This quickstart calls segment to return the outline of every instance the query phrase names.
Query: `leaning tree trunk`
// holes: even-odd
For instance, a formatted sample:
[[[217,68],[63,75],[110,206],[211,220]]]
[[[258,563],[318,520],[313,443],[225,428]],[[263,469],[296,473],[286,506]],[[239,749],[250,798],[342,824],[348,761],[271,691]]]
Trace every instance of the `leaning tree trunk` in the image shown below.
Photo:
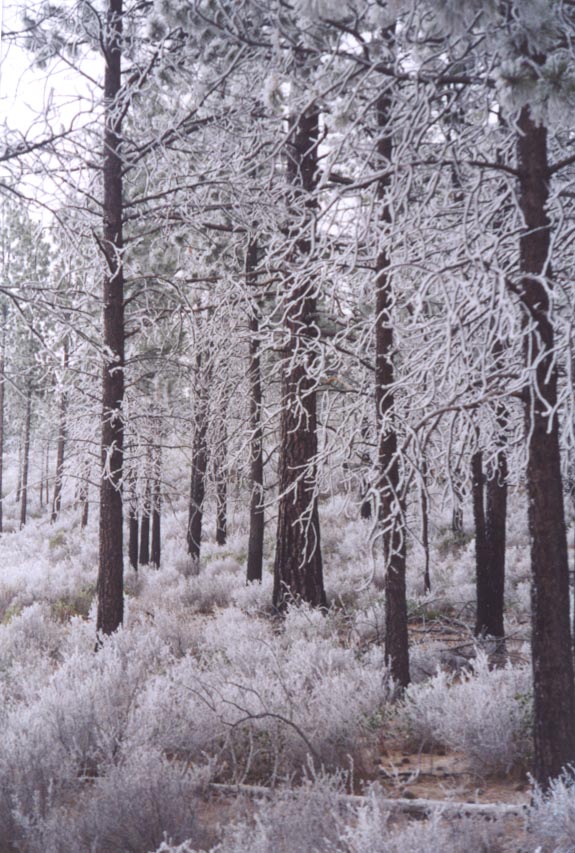
[[[20,527],[22,528],[26,525],[27,517],[28,475],[29,471],[30,442],[31,426],[32,390],[31,382],[28,382],[26,396],[26,407],[24,431],[24,438],[22,448],[22,467],[20,493]]]
[[[544,787],[568,765],[575,761],[575,690],[572,658],[570,648],[568,557],[560,459],[559,428],[557,406],[557,387],[558,371],[554,352],[555,344],[551,302],[552,282],[550,259],[550,224],[547,212],[550,177],[548,161],[546,127],[534,124],[528,105],[522,109],[518,123],[517,148],[519,183],[519,202],[525,225],[520,237],[520,295],[525,324],[524,363],[530,382],[525,391],[525,416],[528,441],[527,479],[532,576],[532,653],[534,700],[534,777]]]
[[[0,535],[3,531],[3,480],[4,458],[4,411],[5,381],[6,375],[5,366],[6,344],[7,318],[7,306],[2,304],[2,339],[0,351]]]
[[[62,485],[66,439],[67,425],[67,417],[68,395],[66,390],[62,390],[60,400],[56,470],[51,518],[52,524],[57,520],[61,507]],[[64,346],[63,368],[65,374],[68,367],[68,342],[66,338]]]
[[[250,517],[247,564],[247,582],[262,580],[263,560],[264,528],[263,447],[263,436],[261,415],[262,403],[262,392],[259,329],[259,307],[255,298],[252,305],[249,326],[250,335],[249,344],[250,432],[251,465],[250,476],[251,495],[250,500]],[[257,249],[257,241],[253,238],[248,245],[246,260],[246,280],[249,285],[256,285]]]
[[[317,337],[316,310],[316,284],[308,271],[315,222],[314,211],[317,203],[314,194],[317,183],[319,133],[319,114],[315,106],[292,120],[287,151],[287,179],[291,187],[291,210],[293,225],[288,236],[293,242],[284,292],[284,327],[285,339],[282,376],[282,403],[280,427],[279,499],[274,572],[273,605],[279,611],[284,611],[290,601],[304,601],[314,606],[326,607],[326,597],[324,590],[316,475],[317,439],[317,419],[316,380],[308,373],[308,361],[313,358],[311,351]]]
[[[379,516],[385,566],[385,651],[392,676],[398,685],[405,688],[410,682],[406,587],[406,537],[400,466],[398,455],[394,361],[395,347],[392,309],[394,301],[393,282],[390,272],[390,260],[387,248],[392,217],[389,195],[391,188],[390,174],[377,181],[377,196],[380,206],[380,221],[382,228],[381,246],[376,259],[376,274],[375,285],[376,295],[375,318],[376,322],[375,387],[376,419],[379,434],[377,463],[378,467],[377,488],[379,499]],[[389,169],[392,158],[391,118],[392,104],[391,90],[388,85],[377,100],[377,124],[379,135],[377,145],[378,169]],[[387,31],[388,44],[393,45],[394,34]]]
[[[109,635],[123,623],[123,516],[121,486],[122,482],[123,448],[124,349],[125,343],[124,312],[123,231],[123,189],[121,143],[121,123],[124,110],[117,100],[122,88],[121,62],[122,18],[122,0],[108,0],[106,25],[104,38],[105,72],[104,88],[105,112],[103,167],[103,233],[102,246],[105,257],[106,269],[103,284],[103,341],[104,359],[102,389],[102,428],[101,441],[102,471],[100,497],[98,596],[97,631]]]

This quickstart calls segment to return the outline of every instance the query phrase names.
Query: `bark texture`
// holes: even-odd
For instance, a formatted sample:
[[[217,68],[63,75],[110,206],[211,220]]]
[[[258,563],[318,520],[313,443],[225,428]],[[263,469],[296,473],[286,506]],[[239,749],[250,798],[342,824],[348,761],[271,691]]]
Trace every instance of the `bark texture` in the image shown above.
[[[526,430],[528,437],[527,485],[528,489],[532,576],[532,651],[534,694],[534,777],[544,788],[566,765],[575,762],[575,691],[570,641],[567,545],[560,460],[559,430],[557,411],[557,366],[554,356],[554,331],[551,313],[550,223],[547,214],[550,176],[548,163],[546,127],[534,125],[528,107],[523,107],[518,123],[517,154],[519,174],[519,204],[526,224],[520,238],[520,292],[525,326],[524,363],[531,380],[525,395]]]
[[[250,472],[251,489],[250,504],[250,518],[247,565],[247,582],[262,580],[264,529],[263,447],[263,438],[261,414],[262,402],[262,392],[259,329],[259,309],[255,299],[249,322],[250,337],[249,342],[250,432],[251,467]],[[249,242],[246,258],[246,282],[250,285],[255,285],[257,261],[257,242],[253,239]]]
[[[195,560],[199,560],[201,548],[202,529],[208,455],[207,444],[208,422],[207,376],[202,374],[202,357],[198,355],[197,363],[195,424],[192,451],[192,456],[187,541],[189,555]]]
[[[28,482],[29,468],[30,447],[31,425],[32,397],[32,384],[28,381],[26,393],[26,405],[24,431],[24,435],[22,447],[22,463],[20,493],[20,528],[25,526],[27,519]]]
[[[377,489],[379,497],[379,517],[385,565],[385,651],[391,674],[398,685],[405,688],[410,682],[406,589],[406,545],[401,477],[395,414],[395,375],[394,358],[395,350],[392,311],[394,301],[393,284],[389,270],[390,262],[387,233],[392,217],[389,195],[391,187],[391,175],[379,179],[377,187],[381,227],[384,232],[376,261],[376,301],[375,310],[376,328],[375,387],[376,421],[378,428],[378,468]],[[392,140],[390,132],[392,104],[391,90],[387,87],[377,100],[377,126],[379,135],[377,144],[378,168],[385,170],[392,161]],[[393,44],[393,34],[388,31],[388,43]]]
[[[292,226],[288,238],[294,241],[285,282],[284,332],[285,336],[282,378],[282,406],[280,427],[279,498],[274,575],[273,603],[276,610],[283,611],[292,600],[301,600],[318,607],[326,606],[320,536],[316,474],[317,438],[317,416],[316,383],[308,368],[313,362],[313,344],[317,337],[316,312],[316,284],[309,272],[312,235],[315,224],[314,212],[316,204],[314,193],[317,183],[319,128],[318,108],[313,107],[291,121],[290,138],[287,148],[287,179],[290,185]]]
[[[97,630],[105,634],[113,633],[123,622],[123,520],[121,487],[122,479],[124,427],[123,422],[125,328],[124,323],[124,278],[122,261],[123,245],[123,196],[121,138],[122,109],[118,102],[122,86],[121,74],[122,0],[108,0],[104,43],[105,65],[104,93],[106,106],[105,113],[103,165],[103,234],[102,245],[106,263],[106,272],[103,283],[103,340],[105,356],[102,386],[102,428],[101,449],[102,473],[100,492],[98,599]]]
[[[67,417],[68,395],[66,390],[62,390],[60,398],[56,469],[51,517],[52,524],[57,520],[61,507],[62,487],[67,430]],[[63,362],[64,374],[67,371],[69,358],[67,338],[64,345],[64,353]]]

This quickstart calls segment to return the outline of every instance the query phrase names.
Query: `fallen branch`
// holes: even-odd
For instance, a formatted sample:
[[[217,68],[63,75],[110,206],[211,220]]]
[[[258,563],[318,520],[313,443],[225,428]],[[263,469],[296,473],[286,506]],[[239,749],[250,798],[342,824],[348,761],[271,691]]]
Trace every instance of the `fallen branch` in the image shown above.
[[[379,800],[382,806],[390,811],[397,811],[414,816],[424,817],[435,811],[440,812],[447,817],[481,817],[495,819],[512,816],[525,816],[527,806],[499,803],[477,803],[455,802],[439,800],[398,798]],[[241,794],[251,797],[271,797],[280,790],[284,793],[290,793],[297,794],[297,789],[290,791],[255,785],[211,783],[209,787],[213,790],[226,795],[237,795]],[[365,805],[370,801],[366,796],[340,794],[340,799],[344,802],[353,805]]]

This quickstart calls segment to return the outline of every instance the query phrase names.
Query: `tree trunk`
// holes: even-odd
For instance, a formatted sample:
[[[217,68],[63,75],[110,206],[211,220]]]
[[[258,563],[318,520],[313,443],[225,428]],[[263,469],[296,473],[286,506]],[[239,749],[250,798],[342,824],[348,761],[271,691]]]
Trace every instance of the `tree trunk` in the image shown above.
[[[89,486],[90,466],[89,462],[84,464],[80,486],[79,498],[82,512],[81,515],[81,528],[87,527],[89,515]]]
[[[132,474],[129,480],[130,488],[130,492],[128,512],[128,521],[129,525],[128,529],[129,535],[128,544],[129,564],[136,572],[138,569],[139,533],[138,504],[136,486],[136,477]]]
[[[20,493],[20,529],[25,526],[27,519],[27,504],[28,482],[30,446],[31,422],[32,388],[30,380],[27,385],[26,400],[26,409],[24,431],[24,438],[22,448],[22,469]]]
[[[192,451],[192,458],[187,543],[189,554],[194,561],[199,561],[201,548],[203,513],[203,506],[205,495],[205,484],[208,458],[207,447],[208,413],[207,386],[207,378],[202,375],[202,356],[198,353],[197,362],[196,403],[195,424]]]
[[[103,168],[103,235],[102,246],[107,267],[103,283],[103,339],[104,359],[102,389],[102,471],[100,497],[98,598],[97,631],[109,635],[123,623],[123,518],[121,486],[122,482],[123,448],[124,349],[125,342],[124,313],[123,232],[123,197],[121,141],[121,126],[123,111],[118,105],[117,100],[122,87],[121,71],[122,31],[122,0],[108,0],[106,26],[104,35],[105,77],[104,83],[105,113]]]
[[[247,582],[262,581],[264,532],[263,443],[263,437],[261,417],[262,397],[259,328],[259,308],[254,298],[249,324],[250,337],[249,342],[250,431],[251,457],[250,483],[251,487],[250,506],[250,518],[247,565]],[[246,282],[255,285],[258,249],[256,239],[249,241],[246,258]]]
[[[0,535],[3,531],[3,482],[4,460],[4,408],[5,386],[5,378],[6,374],[5,369],[6,341],[7,319],[7,306],[2,304],[2,338],[0,352]]]
[[[161,503],[162,499],[161,490],[161,447],[157,447],[155,455],[154,464],[153,506],[152,517],[151,563],[157,568],[160,568],[161,558]]]
[[[387,249],[389,238],[387,232],[380,240],[381,248],[377,255],[375,288],[376,292],[375,318],[376,322],[375,387],[376,421],[378,428],[378,470],[377,489],[379,497],[379,516],[385,565],[385,651],[391,674],[398,685],[405,688],[410,682],[406,588],[406,535],[396,427],[395,404],[394,334],[392,312],[394,299],[392,278],[389,272],[390,259]],[[377,100],[377,124],[379,135],[377,145],[378,169],[389,168],[392,157],[391,119],[392,99],[390,88],[386,88]],[[377,195],[380,206],[380,221],[383,229],[388,229],[392,222],[392,214],[389,196],[391,189],[391,177],[387,176],[378,180]],[[388,30],[385,36],[389,45],[394,45],[394,31]]]
[[[429,502],[427,488],[427,474],[428,470],[425,458],[422,460],[421,473],[422,478],[420,499],[422,526],[422,544],[424,551],[424,589],[427,594],[431,591],[430,566],[429,520]]]
[[[149,548],[150,540],[151,493],[151,486],[149,472],[145,480],[145,488],[140,527],[140,536],[139,561],[140,565],[148,565],[150,561],[150,552]]]
[[[475,632],[476,636],[482,636],[486,633],[485,622],[489,620],[491,594],[487,564],[487,540],[485,510],[485,479],[483,469],[483,455],[481,451],[476,451],[472,456],[471,464],[472,476],[472,499],[475,534],[476,591],[476,621]]]
[[[139,530],[139,522],[137,512],[131,505],[129,512],[129,540],[128,545],[130,566],[136,571],[138,570],[138,552]]]
[[[307,270],[315,225],[314,209],[317,203],[313,195],[317,184],[319,129],[319,116],[317,108],[313,107],[291,121],[291,134],[287,149],[286,177],[291,187],[292,216],[294,224],[289,233],[294,245],[289,262],[290,272],[286,278],[284,296],[284,326],[286,337],[282,374],[282,406],[280,428],[279,499],[274,572],[273,606],[282,612],[291,601],[303,600],[314,606],[326,607],[326,598],[324,590],[316,475],[317,427],[316,381],[308,370],[308,363],[313,360],[313,345],[317,337],[315,282]]]
[[[57,520],[61,507],[62,483],[64,464],[67,424],[66,422],[68,399],[67,391],[63,390],[61,394],[59,417],[59,424],[57,448],[56,472],[55,477],[53,502],[52,506],[51,521],[53,523]],[[68,366],[68,342],[66,338],[64,346],[64,354],[63,361],[64,373],[66,373]]]
[[[550,296],[552,285],[550,261],[550,225],[547,213],[550,177],[548,164],[546,127],[534,124],[528,105],[522,109],[518,123],[517,150],[519,177],[519,204],[526,224],[520,238],[520,293],[525,325],[524,364],[531,383],[525,390],[525,415],[528,444],[527,478],[532,576],[532,650],[534,697],[534,777],[544,787],[568,765],[575,761],[575,692],[572,657],[568,652],[570,645],[568,559],[560,459],[559,430],[557,407],[557,367],[554,351],[554,332]]]
[[[227,473],[226,469],[227,453],[227,426],[226,422],[227,410],[227,400],[222,401],[222,410],[223,418],[220,431],[220,445],[217,451],[217,457],[215,467],[216,493],[216,543],[220,546],[225,545],[227,537]]]

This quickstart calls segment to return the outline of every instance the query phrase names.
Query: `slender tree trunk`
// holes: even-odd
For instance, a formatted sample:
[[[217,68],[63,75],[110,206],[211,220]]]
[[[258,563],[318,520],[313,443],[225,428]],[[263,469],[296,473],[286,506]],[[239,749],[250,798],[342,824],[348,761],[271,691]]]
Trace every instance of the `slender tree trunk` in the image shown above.
[[[422,461],[421,474],[422,478],[420,502],[421,508],[422,530],[422,544],[424,551],[424,588],[425,592],[431,592],[430,565],[429,521],[429,502],[427,490],[427,464],[425,458]]]
[[[87,527],[89,515],[89,486],[90,466],[89,462],[84,464],[80,486],[79,499],[82,511],[81,516],[81,528]]]
[[[378,428],[378,479],[379,509],[385,567],[385,651],[393,679],[403,688],[410,682],[406,587],[406,535],[404,517],[404,503],[401,493],[400,468],[396,427],[394,383],[395,379],[394,358],[395,348],[392,309],[394,300],[393,283],[389,270],[390,260],[387,248],[389,241],[387,232],[381,239],[381,247],[376,260],[376,337],[375,382],[376,420]],[[377,124],[379,135],[377,146],[378,168],[387,169],[392,159],[391,117],[392,99],[390,88],[386,88],[377,100]],[[380,178],[377,187],[377,195],[380,205],[380,219],[382,230],[387,231],[393,222],[389,195],[391,188],[391,176]],[[386,36],[389,45],[394,46],[394,33],[388,29]]]
[[[250,403],[251,457],[250,483],[251,487],[250,506],[250,518],[247,567],[247,582],[262,581],[264,531],[263,440],[262,423],[261,419],[262,397],[259,328],[259,306],[254,298],[249,324],[250,337],[249,342],[249,353],[250,357],[249,370]],[[246,259],[246,280],[248,284],[255,284],[258,248],[256,240],[252,238],[249,242]]]
[[[41,449],[40,456],[40,476],[38,481],[39,491],[39,507],[42,511],[44,507],[44,486],[45,482],[44,475],[44,454]],[[46,494],[46,501],[50,500],[49,499],[49,493]]]
[[[161,447],[157,446],[154,461],[153,507],[152,516],[151,562],[158,569],[161,563],[161,504],[162,500],[161,487]]]
[[[29,470],[30,443],[31,425],[32,391],[31,382],[28,382],[26,396],[26,408],[24,434],[22,457],[22,473],[20,497],[20,529],[25,526],[27,519],[28,476]]]
[[[221,469],[218,474],[216,486],[216,543],[220,546],[225,545],[227,537],[227,479],[225,470]]]
[[[130,485],[130,492],[128,512],[129,533],[128,546],[129,562],[131,567],[136,571],[138,570],[139,534],[138,503],[136,485],[136,477],[132,474],[129,481]]]
[[[5,367],[6,345],[7,315],[7,306],[2,304],[2,335],[0,351],[0,535],[3,531],[3,482],[4,460],[4,410],[5,382],[6,374]]]
[[[528,445],[527,477],[532,576],[532,652],[534,695],[534,776],[540,785],[545,786],[568,765],[575,763],[575,691],[572,656],[567,653],[570,644],[568,555],[562,485],[557,404],[557,370],[551,300],[552,281],[550,259],[550,225],[547,213],[550,177],[548,161],[546,127],[534,124],[527,106],[522,109],[518,123],[517,154],[519,177],[519,204],[526,224],[520,238],[520,294],[525,326],[524,364],[531,381],[525,392],[525,414]]]
[[[101,479],[100,504],[98,595],[97,631],[111,635],[123,622],[123,519],[121,485],[122,481],[123,448],[124,348],[125,342],[124,313],[123,232],[123,192],[121,138],[121,124],[123,113],[117,102],[122,86],[121,64],[123,0],[108,0],[104,38],[105,68],[104,93],[106,106],[105,113],[103,168],[103,248],[107,268],[103,284],[103,332],[104,360],[102,390],[102,458],[103,474]]]
[[[67,417],[68,395],[66,390],[62,390],[60,403],[56,469],[51,519],[52,524],[57,520],[61,507],[62,483],[64,464],[65,451],[67,427]],[[68,341],[66,340],[64,346],[64,355],[63,360],[64,374],[67,370],[69,356],[68,351]]]
[[[15,501],[17,504],[20,503],[21,498],[22,484],[22,468],[23,448],[23,444],[21,439],[18,448],[18,471],[17,486],[15,494]]]
[[[317,203],[314,194],[317,182],[319,131],[318,108],[312,107],[292,121],[290,141],[287,150],[287,177],[292,193],[292,213],[295,225],[290,235],[294,241],[292,256],[289,260],[290,272],[285,282],[284,322],[286,338],[282,376],[282,406],[280,428],[279,499],[274,570],[273,605],[280,612],[293,600],[302,600],[316,607],[326,607],[320,536],[316,472],[317,442],[317,418],[316,381],[308,372],[308,361],[313,358],[313,344],[317,337],[316,312],[316,284],[308,271],[315,219],[314,212]]]
[[[198,354],[197,362],[196,403],[195,424],[192,451],[192,458],[187,542],[189,555],[195,560],[199,562],[201,547],[203,512],[203,506],[205,495],[205,485],[208,456],[207,451],[208,405],[207,393],[208,377],[202,374],[208,368],[202,366],[201,354]]]
[[[150,553],[149,549],[150,541],[150,528],[151,506],[151,485],[149,471],[145,480],[145,486],[143,506],[141,515],[140,532],[139,563],[142,565],[148,565],[150,561]]]
[[[475,533],[476,571],[476,619],[475,634],[480,637],[487,633],[485,623],[489,621],[491,594],[487,563],[487,541],[485,507],[485,480],[483,468],[483,455],[481,451],[475,451],[471,459],[472,479],[472,498]]]

